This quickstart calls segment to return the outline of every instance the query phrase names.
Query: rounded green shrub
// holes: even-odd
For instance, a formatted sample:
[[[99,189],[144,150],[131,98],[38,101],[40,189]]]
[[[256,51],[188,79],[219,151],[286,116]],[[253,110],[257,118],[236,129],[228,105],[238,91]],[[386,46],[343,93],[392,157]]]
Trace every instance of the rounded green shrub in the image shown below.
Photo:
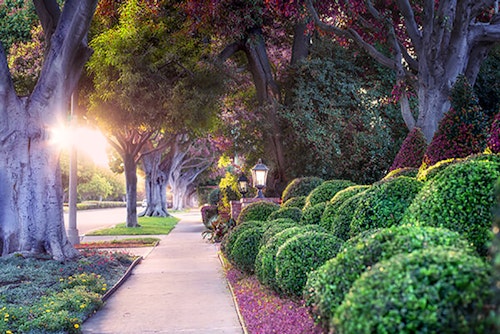
[[[331,200],[337,192],[349,187],[356,185],[354,182],[346,180],[329,180],[324,182],[311,191],[306,198],[306,202],[305,207],[312,206],[321,203],[327,202]]]
[[[428,166],[424,163],[419,170],[416,178],[420,181],[425,182],[432,180],[436,177],[450,165],[462,161],[462,159],[451,158],[451,159],[442,160],[434,164],[435,165]]]
[[[456,232],[441,228],[406,226],[397,226],[378,230],[363,234],[349,240],[345,243],[341,252],[334,258],[330,260],[309,275],[304,292],[304,299],[315,319],[325,327],[328,327],[337,307],[341,304],[352,285],[362,273],[381,261],[401,253],[409,253],[419,249],[441,246],[463,250],[473,254],[473,249],[468,246],[468,242]]]
[[[274,220],[280,218],[287,218],[291,219],[296,222],[300,222],[302,217],[302,210],[298,208],[294,207],[283,207],[285,208],[280,208],[280,209],[271,213],[268,218],[268,221]]]
[[[297,178],[291,181],[284,190],[282,194],[282,202],[284,203],[293,197],[308,196],[310,192],[320,185],[325,181],[318,177],[300,177],[302,178]]]
[[[293,227],[299,226],[298,223],[291,219],[287,218],[279,218],[268,222],[268,224],[266,225],[264,233],[261,239],[261,246],[264,246],[273,236],[282,231],[288,228]]]
[[[492,238],[491,226],[493,217],[492,210],[495,204],[494,185],[500,175],[500,164],[487,161],[466,161],[461,163],[450,165],[434,179],[426,184],[415,198],[405,214],[402,223],[427,226],[444,227],[462,234],[472,243],[481,256],[486,256],[488,244]]]
[[[260,248],[255,261],[255,273],[260,283],[278,291],[278,287],[276,283],[276,272],[275,263],[276,255],[280,247],[290,238],[296,235],[311,231],[320,232],[325,232],[325,230],[316,225],[309,225],[305,226],[299,226],[288,228],[272,236],[267,243]]]
[[[361,202],[365,196],[366,190],[359,192],[353,196],[348,198],[344,201],[334,210],[330,207],[326,207],[324,214],[322,218],[323,226],[327,226],[328,221],[330,224],[330,230],[333,235],[338,238],[344,241],[348,240],[351,235],[350,229],[351,223],[354,213]]]
[[[232,261],[231,254],[233,246],[236,241],[242,232],[246,231],[246,230],[264,226],[265,223],[261,221],[248,221],[234,227],[226,234],[222,240],[221,245],[221,251],[229,261]]]
[[[492,324],[496,329],[496,333],[500,332],[500,178],[499,178],[496,185],[496,199],[497,203],[494,211],[495,215],[493,225],[493,229],[494,237],[493,239],[490,253],[491,253],[493,265],[492,283],[493,291],[493,299],[491,303],[494,307],[492,317],[493,319]]]
[[[240,224],[247,221],[257,220],[258,221],[266,221],[270,214],[280,209],[279,205],[271,202],[263,201],[258,202],[250,203],[242,209],[237,219],[237,223]]]
[[[276,255],[275,263],[276,273],[276,281],[280,291],[289,296],[294,297],[300,297],[307,280],[308,273],[321,266],[328,260],[334,257],[340,249],[344,242],[328,233],[308,232],[297,235],[287,240],[279,249]]]
[[[302,209],[305,205],[306,200],[306,196],[296,196],[298,197],[293,197],[288,199],[287,201],[282,204],[282,208],[289,207],[296,207],[300,209]]]
[[[256,227],[247,229],[240,234],[234,243],[231,250],[231,254],[230,259],[234,266],[242,272],[248,274],[253,274],[255,267],[255,259],[259,250],[262,236],[264,232],[265,228],[262,226],[256,226]]]
[[[319,225],[327,204],[324,202],[317,204],[313,206],[308,206],[303,209],[302,214],[301,224],[307,225],[308,224],[314,224]]]
[[[376,264],[371,270],[367,271],[353,284],[352,288],[336,311],[333,320],[333,326],[337,332],[346,334],[369,333],[485,333],[485,320],[484,307],[491,291],[485,288],[489,284],[491,267],[479,258],[459,251],[437,247],[416,251],[410,254],[401,254]]]
[[[327,203],[322,217],[321,218],[320,225],[324,228],[329,231],[332,229],[332,224],[334,220],[334,216],[335,216],[339,207],[348,199],[369,188],[369,186],[363,185],[359,185],[357,186],[352,186],[340,191]]]
[[[381,228],[399,225],[406,210],[422,187],[423,183],[412,178],[403,176],[376,184],[364,193],[365,194],[356,209],[352,218],[350,228],[350,237],[354,236],[364,231],[376,228]]]

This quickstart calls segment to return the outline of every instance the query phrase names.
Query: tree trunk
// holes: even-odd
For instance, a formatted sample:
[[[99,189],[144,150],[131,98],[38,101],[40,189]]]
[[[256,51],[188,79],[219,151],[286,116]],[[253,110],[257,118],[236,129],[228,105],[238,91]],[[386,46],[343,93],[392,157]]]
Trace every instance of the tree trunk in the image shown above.
[[[168,217],[169,213],[167,212],[166,195],[166,189],[167,179],[165,174],[160,170],[160,166],[162,157],[162,151],[155,151],[142,157],[143,168],[146,175],[145,184],[147,207],[139,216],[147,216]]]
[[[128,155],[123,156],[124,164],[124,170],[126,182],[126,204],[127,208],[126,227],[138,227],[137,214],[137,164],[135,161],[134,156]]]
[[[0,246],[2,250],[2,256],[18,252],[25,254],[49,253],[56,259],[61,261],[79,256],[79,252],[74,249],[67,239],[64,226],[62,198],[63,193],[59,163],[59,151],[50,140],[50,129],[66,118],[71,94],[79,79],[84,64],[91,54],[86,44],[86,36],[97,0],[75,1],[68,0],[61,14],[55,1],[38,2],[37,10],[44,29],[51,30],[47,37],[51,37],[50,43],[51,47],[47,50],[41,74],[33,93],[26,99],[21,100],[16,95],[7,64],[4,50],[0,43]],[[57,23],[48,24],[50,18],[58,17]]]
[[[293,40],[292,53],[290,62],[291,66],[296,64],[307,57],[309,53],[310,40],[311,36],[307,32],[307,24],[304,22],[299,22],[294,25],[294,33]]]

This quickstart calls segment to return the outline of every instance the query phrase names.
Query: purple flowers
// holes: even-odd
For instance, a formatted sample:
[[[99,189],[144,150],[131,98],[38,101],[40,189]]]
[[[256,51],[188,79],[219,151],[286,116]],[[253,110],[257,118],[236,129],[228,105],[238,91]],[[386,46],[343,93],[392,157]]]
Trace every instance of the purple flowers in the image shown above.
[[[236,269],[232,268],[226,272],[226,276],[233,289],[241,313],[249,333],[263,334],[270,333],[302,334],[305,333],[322,333],[321,327],[315,325],[312,318],[308,313],[303,301],[295,301],[281,297],[274,292],[264,287],[260,284],[255,276],[245,276]]]

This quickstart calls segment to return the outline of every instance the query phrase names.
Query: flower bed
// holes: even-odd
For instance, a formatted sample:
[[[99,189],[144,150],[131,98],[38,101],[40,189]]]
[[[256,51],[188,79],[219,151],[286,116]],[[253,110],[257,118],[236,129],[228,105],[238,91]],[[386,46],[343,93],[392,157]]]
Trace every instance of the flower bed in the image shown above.
[[[226,272],[226,276],[233,290],[238,306],[246,327],[250,334],[282,333],[293,334],[300,334],[304,333],[317,334],[322,333],[321,328],[313,323],[315,322],[308,313],[303,301],[295,301],[281,297],[274,292],[262,286],[254,275],[250,276],[246,276],[234,268],[229,268]]]
[[[101,306],[103,295],[121,279],[134,260],[133,256],[124,253],[90,250],[81,250],[82,256],[79,260],[62,263],[46,258],[25,258],[21,256],[16,256],[0,259],[0,333],[75,333],[79,333],[81,323]]]

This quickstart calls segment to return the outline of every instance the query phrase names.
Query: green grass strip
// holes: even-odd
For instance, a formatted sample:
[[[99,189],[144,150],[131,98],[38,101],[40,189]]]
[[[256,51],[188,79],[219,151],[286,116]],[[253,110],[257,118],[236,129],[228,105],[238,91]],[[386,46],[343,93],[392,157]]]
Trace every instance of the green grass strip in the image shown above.
[[[180,219],[175,217],[169,216],[171,217],[138,217],[138,223],[141,227],[127,228],[125,223],[118,224],[114,227],[95,231],[86,234],[90,236],[113,235],[155,235],[168,234],[175,226]]]

